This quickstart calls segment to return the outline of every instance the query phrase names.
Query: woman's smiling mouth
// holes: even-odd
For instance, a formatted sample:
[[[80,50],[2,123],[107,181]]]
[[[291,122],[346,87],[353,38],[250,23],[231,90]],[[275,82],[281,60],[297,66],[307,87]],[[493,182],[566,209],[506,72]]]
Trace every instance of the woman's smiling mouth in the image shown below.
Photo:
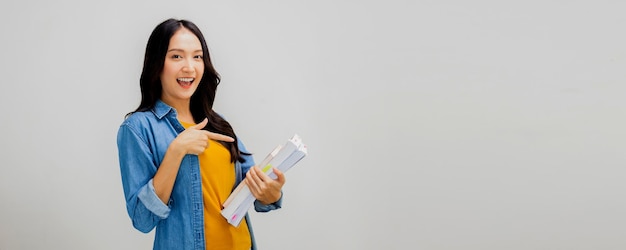
[[[187,77],[183,77],[185,78],[177,78],[177,81],[180,86],[184,88],[189,88],[195,79],[196,78]]]

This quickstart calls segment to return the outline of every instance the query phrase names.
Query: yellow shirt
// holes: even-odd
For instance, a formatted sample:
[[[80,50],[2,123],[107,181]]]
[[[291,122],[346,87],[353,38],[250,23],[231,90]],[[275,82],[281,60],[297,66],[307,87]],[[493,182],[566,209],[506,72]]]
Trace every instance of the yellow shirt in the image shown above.
[[[249,250],[251,247],[251,240],[249,231],[245,220],[237,227],[230,225],[225,218],[221,215],[222,205],[230,194],[235,183],[235,172],[234,163],[230,162],[231,155],[227,148],[218,142],[213,140],[209,140],[209,145],[204,152],[198,155],[200,166],[203,199],[204,203],[204,215],[205,241],[207,250],[220,249],[245,249]],[[193,125],[188,123],[180,122],[186,128]]]

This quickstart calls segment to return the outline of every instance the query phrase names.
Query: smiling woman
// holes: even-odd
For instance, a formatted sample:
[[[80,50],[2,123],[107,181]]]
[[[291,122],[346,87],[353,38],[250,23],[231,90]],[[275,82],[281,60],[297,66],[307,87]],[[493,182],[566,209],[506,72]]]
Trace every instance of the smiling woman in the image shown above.
[[[275,168],[277,179],[271,179],[258,168],[229,123],[213,110],[216,89],[220,79],[211,62],[205,39],[196,25],[189,21],[169,19],[158,25],[154,30],[147,43],[144,65],[140,81],[142,99],[139,107],[128,115],[119,128],[117,140],[121,172],[127,210],[135,228],[147,233],[156,227],[154,249],[256,249],[248,216],[238,227],[231,226],[221,215],[221,207],[235,186],[244,180],[256,198],[255,211],[264,212],[280,208],[282,199],[282,187],[285,181],[284,175]]]

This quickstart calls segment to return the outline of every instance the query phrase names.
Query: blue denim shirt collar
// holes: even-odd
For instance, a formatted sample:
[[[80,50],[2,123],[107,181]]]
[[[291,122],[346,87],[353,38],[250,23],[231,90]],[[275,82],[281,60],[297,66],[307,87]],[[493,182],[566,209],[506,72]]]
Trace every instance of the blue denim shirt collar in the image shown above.
[[[170,112],[174,112],[174,116],[176,117],[176,110],[172,107],[168,105],[161,100],[158,100],[152,109],[152,111],[158,119],[162,119],[165,116]]]

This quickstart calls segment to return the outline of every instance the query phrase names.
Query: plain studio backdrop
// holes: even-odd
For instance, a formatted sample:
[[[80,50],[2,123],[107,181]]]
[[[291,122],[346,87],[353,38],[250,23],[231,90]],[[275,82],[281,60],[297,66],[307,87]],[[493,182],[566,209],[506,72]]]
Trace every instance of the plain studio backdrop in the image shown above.
[[[626,249],[626,97],[626,1],[239,1],[60,1],[3,1],[0,5],[1,87],[0,249],[151,249],[154,231],[146,235],[134,229],[126,212],[117,156],[116,132],[125,114],[135,109],[140,101],[139,81],[146,41],[154,26],[170,17],[193,20],[206,35],[214,65],[223,77],[214,109],[226,116],[259,162],[274,147],[298,132],[309,147],[309,155],[287,173],[283,209],[266,214],[250,213],[260,249],[499,249]]]

